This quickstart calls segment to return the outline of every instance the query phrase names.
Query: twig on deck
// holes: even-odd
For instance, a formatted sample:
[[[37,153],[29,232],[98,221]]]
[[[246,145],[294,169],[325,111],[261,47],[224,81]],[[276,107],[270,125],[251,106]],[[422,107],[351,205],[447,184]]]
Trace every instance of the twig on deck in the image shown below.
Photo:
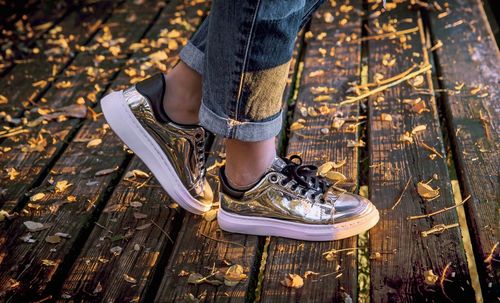
[[[171,242],[173,245],[174,243],[174,241],[172,239],[165,230],[161,228],[158,224],[151,219],[150,222],[158,228]]]
[[[408,217],[407,216],[407,220],[412,220],[417,219],[426,218],[442,213],[455,208],[462,205],[468,201],[471,197],[470,195],[461,202],[453,206],[444,208],[429,214],[412,216]]]
[[[489,255],[484,259],[484,263],[491,263],[492,259],[493,261],[493,256],[499,244],[499,242],[496,242],[490,251]]]
[[[442,154],[441,154],[434,148],[426,144],[425,142],[421,141],[419,143],[422,147],[435,154],[439,157],[443,159],[444,158]]]
[[[361,89],[365,89],[370,87],[374,87],[390,83],[390,82],[398,80],[406,76],[412,72],[419,65],[414,64],[413,66],[409,68],[405,71],[401,73],[386,79],[382,79],[375,82],[368,83],[360,85],[357,85],[356,88]]]
[[[394,210],[397,205],[401,202],[403,196],[407,189],[409,185],[412,180],[412,176],[411,175],[407,182],[399,197],[391,208],[391,210]]]
[[[113,232],[104,226],[97,222],[94,222],[95,225],[101,228],[111,234],[113,234]]]
[[[220,239],[215,238],[200,232],[199,234],[211,240],[222,243],[236,245],[242,247],[246,249],[246,246],[239,243],[228,241]]]
[[[375,89],[356,97],[354,97],[350,99],[345,100],[339,103],[339,107],[340,106],[357,102],[370,96],[387,89],[398,84],[414,77],[430,70],[431,69],[431,65],[427,64],[418,70],[403,77],[397,80],[392,82],[385,85],[380,86]]]
[[[377,35],[369,36],[362,37],[358,39],[352,40],[352,42],[364,41],[371,40],[375,40],[388,38],[393,39],[401,35],[403,35],[419,31],[419,27],[416,27],[412,28],[399,31],[388,33],[381,34]]]
[[[453,302],[446,293],[444,287],[444,281],[446,277],[446,274],[451,265],[451,262],[450,262],[448,263],[447,263],[443,270],[443,271],[440,277],[439,283],[443,294],[446,298],[452,302]]]
[[[446,225],[444,224],[438,224],[434,226],[430,229],[426,231],[422,231],[421,234],[422,237],[426,237],[431,234],[440,233],[441,233],[448,229],[454,228],[459,226],[458,222],[453,224]]]

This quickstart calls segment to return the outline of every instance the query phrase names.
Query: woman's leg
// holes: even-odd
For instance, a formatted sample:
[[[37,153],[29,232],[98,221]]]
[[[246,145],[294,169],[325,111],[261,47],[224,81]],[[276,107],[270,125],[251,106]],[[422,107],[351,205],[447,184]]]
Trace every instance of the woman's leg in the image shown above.
[[[164,99],[164,107],[171,118],[178,123],[187,124],[194,124],[199,123],[198,114],[201,103],[202,87],[202,80],[201,75],[203,71],[209,24],[211,17],[207,17],[187,44],[182,50],[180,54],[181,60],[166,76],[166,84],[167,88]],[[300,24],[300,28],[308,21],[311,14],[322,1],[310,0],[306,0],[301,15]]]
[[[228,139],[227,143],[225,172],[229,182],[236,188],[243,188],[254,185],[271,165],[276,155],[274,139],[282,127],[282,97],[285,87],[296,36],[298,31],[309,18],[312,12],[320,5],[320,1],[311,1],[297,0],[285,1],[281,0],[273,1],[268,0],[224,1],[214,0],[208,27],[203,76],[203,100],[200,112],[200,120],[202,125],[209,130]]]

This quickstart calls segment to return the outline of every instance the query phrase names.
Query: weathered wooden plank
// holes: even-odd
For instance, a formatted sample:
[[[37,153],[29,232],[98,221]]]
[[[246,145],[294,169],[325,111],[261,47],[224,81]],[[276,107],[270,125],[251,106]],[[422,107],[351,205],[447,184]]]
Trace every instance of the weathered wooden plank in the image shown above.
[[[40,200],[31,202],[20,213],[19,217],[10,222],[0,231],[0,299],[15,302],[40,299],[47,292],[48,284],[56,280],[57,276],[65,272],[68,266],[65,262],[73,248],[78,246],[84,237],[82,230],[95,211],[96,205],[106,194],[106,189],[119,174],[118,168],[125,159],[126,153],[113,147],[121,144],[119,139],[108,129],[103,128],[105,119],[101,118],[84,126],[75,138],[75,142],[69,145],[64,156],[52,167],[51,172],[42,182],[43,186],[32,193],[42,193],[46,195]],[[41,223],[50,228],[41,231],[30,233],[23,224],[27,221],[33,221]],[[71,238],[62,240],[56,244],[47,243],[44,238],[59,232],[68,234]],[[68,189],[58,194],[49,184],[65,180],[72,184]],[[85,149],[86,139],[99,137],[103,141],[99,149]],[[94,175],[104,169],[112,169],[111,173],[101,176]],[[32,237],[36,243],[25,243],[21,238],[28,236]],[[75,196],[76,202],[69,202],[67,196]]]
[[[164,261],[172,247],[176,225],[180,224],[178,220],[178,209],[168,208],[171,201],[155,179],[133,178],[129,182],[122,178],[96,223],[78,258],[71,269],[69,276],[65,280],[61,293],[56,299],[70,299],[77,301],[123,302],[144,301],[147,288],[152,282],[156,267]],[[126,171],[137,169],[148,173],[147,168],[138,158],[134,158]]]
[[[80,10],[72,12],[67,16],[54,28],[43,36],[39,46],[40,52],[32,57],[28,62],[15,65],[10,72],[0,80],[0,94],[7,99],[7,103],[0,105],[0,116],[2,120],[2,125],[6,125],[10,122],[20,123],[19,117],[23,110],[31,107],[33,102],[36,102],[64,69],[75,57],[81,50],[80,46],[85,45],[96,32],[120,2],[99,1],[90,5],[86,5]]]
[[[71,296],[75,300],[98,300],[120,302],[134,300],[145,301],[156,292],[156,285],[151,285],[158,269],[163,270],[162,265],[168,258],[173,245],[170,238],[174,239],[180,222],[174,222],[175,218],[179,221],[178,208],[172,210],[167,207],[171,201],[156,181],[143,183],[146,179],[136,179],[135,182],[139,182],[139,186],[124,179],[117,186],[105,209],[112,210],[102,212],[97,223],[105,228],[94,227],[79,256],[64,283],[61,293],[62,298]],[[187,1],[178,0],[168,4],[154,26],[148,33],[147,38],[153,41],[161,38],[166,29],[171,32],[178,31],[179,37],[175,39],[180,45],[186,43],[187,38],[196,28],[208,6],[205,2]],[[153,224],[143,230],[137,231],[118,242],[111,241],[109,237],[125,234],[124,228],[130,231],[145,224]],[[127,170],[138,169],[149,172],[139,158],[135,157]],[[121,86],[130,82],[128,74],[122,72],[114,84]],[[172,68],[177,58],[177,50],[169,53],[168,68]],[[122,247],[123,254],[114,258],[109,249],[118,245]],[[137,68],[144,63],[141,59],[144,55],[139,53],[134,58],[138,59],[128,68]],[[145,206],[134,208],[129,206],[131,201],[140,201]],[[138,283],[125,281],[124,274],[134,278]],[[148,216],[143,219],[135,219],[137,211]],[[159,44],[150,53],[163,49],[163,45]],[[114,143],[113,149],[121,150],[121,144]],[[102,290],[94,292],[98,284]],[[104,263],[100,258],[112,260]],[[114,209],[115,205],[121,206],[120,210]],[[138,244],[141,250],[134,250]]]
[[[152,0],[149,4],[138,4],[130,0],[121,9],[116,11],[103,28],[88,47],[96,50],[79,53],[73,62],[44,95],[47,101],[41,108],[51,110],[75,104],[79,98],[83,98],[88,106],[93,107],[110,82],[117,74],[134,50],[128,48],[140,39],[156,15],[159,9]],[[56,120],[37,124],[32,127],[28,124],[22,128],[28,132],[15,136],[9,137],[0,145],[4,152],[0,158],[0,166],[9,169],[16,169],[19,174],[12,181],[4,172],[2,184],[2,196],[0,200],[0,207],[7,211],[12,211],[27,190],[41,181],[47,169],[65,147],[67,142],[79,125],[81,119],[69,119],[60,122]],[[31,122],[39,116],[36,112],[28,117]],[[38,146],[39,150],[31,148],[30,144]],[[122,50],[117,53],[113,54],[117,49]],[[112,44],[114,49],[109,49]],[[129,16],[134,16],[135,20]]]
[[[369,177],[369,197],[381,212],[380,222],[370,231],[371,273],[371,301],[376,302],[405,302],[430,301],[471,301],[475,298],[471,287],[466,258],[458,225],[427,236],[420,234],[442,224],[451,225],[459,222],[455,209],[427,218],[409,220],[410,216],[427,214],[455,205],[446,162],[443,141],[433,89],[431,71],[412,78],[413,87],[406,81],[369,98],[369,125],[368,132],[370,164]],[[395,3],[384,13],[378,15],[383,5],[374,1],[368,14],[377,17],[369,19],[367,26],[371,36],[414,28],[415,32],[404,35],[368,40],[368,72],[371,83],[379,74],[386,78],[402,73],[417,64],[416,70],[429,63],[421,17],[418,10],[410,10],[406,2]],[[432,188],[439,188],[439,196],[428,202],[417,194],[417,182],[428,182]],[[427,110],[417,113],[410,103],[419,98],[425,103]],[[427,270],[432,270],[439,280],[435,281],[425,279]],[[405,142],[401,137],[407,131],[413,143]]]
[[[40,42],[38,39],[45,33],[53,28],[70,12],[75,9],[81,9],[81,7],[75,7],[74,3],[38,1],[37,3],[26,1],[9,1],[9,3],[3,3],[0,9],[0,28],[3,34],[0,38],[0,43],[2,46],[0,53],[0,75],[4,75],[15,64],[30,58]]]
[[[187,214],[184,219],[172,254],[166,267],[155,301],[160,302],[175,302],[191,295],[203,302],[214,302],[218,301],[231,302],[237,302],[252,301],[254,297],[253,290],[257,284],[259,266],[262,250],[262,245],[256,236],[226,233],[221,231],[218,227],[216,220],[209,221],[200,216]],[[245,272],[249,277],[234,286],[212,286],[208,284],[196,285],[188,284],[188,276],[192,273],[199,273],[205,276],[211,274],[214,268],[224,274],[228,267],[235,264],[243,266]],[[225,160],[225,152],[224,139],[216,138],[207,161],[208,177],[217,198],[218,187],[218,168]],[[287,102],[291,96],[298,67],[297,61],[302,47],[303,33],[299,33],[290,66],[288,82],[283,95],[284,107],[284,116],[286,117]]]
[[[476,252],[476,259],[482,278],[484,295],[492,300],[500,296],[500,272],[492,257],[497,259],[500,254],[498,228],[499,188],[498,175],[500,160],[498,156],[500,123],[500,105],[499,98],[500,80],[499,76],[500,55],[480,1],[466,0],[454,0],[450,1],[437,1],[442,10],[428,12],[435,45],[440,40],[444,45],[436,50],[438,70],[440,76],[440,86],[444,90],[441,96],[449,126],[449,130],[458,171],[465,197],[471,194],[471,200],[465,206],[467,210],[472,228],[471,233]],[[444,17],[446,11],[450,12]]]
[[[361,43],[347,43],[352,39],[361,35],[361,20],[359,13],[362,5],[361,1],[341,1],[336,3],[325,3],[314,16],[310,28],[313,35],[306,44],[303,74],[294,116],[294,120],[305,119],[305,128],[291,132],[287,154],[301,154],[305,162],[319,165],[327,161],[338,161],[346,159],[346,163],[340,170],[353,185],[357,183],[358,153],[356,148],[347,147],[348,140],[358,140],[357,127],[349,127],[349,121],[339,131],[331,128],[333,120],[336,116],[345,118],[358,115],[358,104],[337,108],[330,100],[342,99],[348,82],[360,80],[360,65]],[[334,254],[334,261],[327,261],[321,253],[334,249],[356,247],[356,236],[342,241],[324,242],[308,242],[279,238],[271,238],[268,250],[261,293],[261,302],[314,302],[337,301],[350,298],[356,299],[357,280],[356,256],[355,251],[345,251]],[[279,283],[288,274],[297,274],[304,276],[306,271],[318,272],[319,276],[311,276],[305,279],[304,287],[298,290],[286,288]],[[304,116],[300,113],[312,106],[318,116],[310,115]],[[313,98],[326,95],[330,101],[316,102]],[[323,104],[329,109],[329,113],[320,114],[319,107]],[[333,88],[319,94],[317,87]],[[333,12],[332,5],[335,9],[333,23],[328,12]],[[328,129],[329,133],[324,133],[323,128]]]
[[[122,149],[120,140],[107,127],[101,115],[96,121],[88,120],[52,168],[51,172],[33,193],[43,192],[45,196],[40,200],[34,201],[24,207],[20,213],[20,217],[9,223],[0,233],[0,279],[3,283],[0,292],[3,297],[18,300],[25,298],[36,298],[52,292],[54,287],[61,283],[63,278],[76,255],[71,254],[77,251],[90,230],[85,226],[96,213],[96,206],[99,210],[100,203],[105,197],[109,184],[119,175],[119,167],[124,163],[127,153]],[[122,47],[126,47],[141,36],[139,22],[134,23],[134,31],[123,22],[129,11],[141,10],[145,15],[140,18],[147,18],[149,12],[151,23],[160,7],[153,3],[146,9],[135,1],[131,1],[124,6],[129,8],[113,17],[119,31],[113,33],[132,40],[128,42],[123,42]],[[38,240],[35,244],[25,243],[19,238],[28,232],[23,224],[27,220],[48,224],[48,228],[33,235]],[[73,238],[60,241],[55,251],[53,245],[44,242],[45,237],[57,232],[67,233]],[[66,180],[74,184],[62,194],[57,192],[49,185],[60,180]],[[95,148],[86,147],[90,139],[100,138],[103,142]],[[76,202],[60,205],[68,199],[67,194],[76,197]],[[102,176],[95,176],[94,173],[103,169],[112,169]],[[174,21],[167,19],[157,20],[163,29],[165,23]],[[143,32],[149,28],[149,24],[143,23]],[[122,82],[129,82],[128,76],[122,76]],[[45,265],[42,260],[50,260]],[[135,32],[136,38],[129,32]]]

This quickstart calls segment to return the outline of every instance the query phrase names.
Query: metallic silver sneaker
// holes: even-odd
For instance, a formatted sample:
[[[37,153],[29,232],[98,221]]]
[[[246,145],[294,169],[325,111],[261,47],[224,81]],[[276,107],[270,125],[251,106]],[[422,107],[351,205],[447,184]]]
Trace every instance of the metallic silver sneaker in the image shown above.
[[[165,91],[165,82],[163,74],[157,74],[123,91],[113,92],[104,97],[101,101],[102,110],[107,121],[111,128],[122,140],[148,167],[168,194],[183,208],[195,214],[201,214],[211,208],[213,197],[212,191],[205,177],[205,144],[209,134],[199,125],[182,125],[172,122],[165,113],[162,102]]]
[[[288,159],[275,158],[272,166],[259,182],[249,190],[243,192],[232,189],[226,180],[223,167],[220,173],[221,186],[220,205],[218,216],[218,222],[221,229],[230,232],[267,236],[277,236],[310,241],[328,241],[341,239],[353,236],[372,228],[379,221],[379,213],[373,204],[368,200],[357,195],[333,190],[331,185],[326,179],[316,176],[317,168],[312,165],[303,165],[300,156],[293,156]]]

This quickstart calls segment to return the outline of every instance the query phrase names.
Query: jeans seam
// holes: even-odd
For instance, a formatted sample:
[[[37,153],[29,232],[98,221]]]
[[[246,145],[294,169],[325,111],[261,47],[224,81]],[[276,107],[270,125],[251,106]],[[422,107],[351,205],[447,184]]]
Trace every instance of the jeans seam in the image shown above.
[[[252,38],[255,24],[256,22],[258,13],[260,6],[261,1],[259,0],[258,0],[250,29],[250,30],[244,56],[243,64],[242,68],[240,81],[237,98],[235,110],[235,120],[238,121],[239,109],[239,105],[241,100],[242,94],[243,85],[245,78],[245,70],[247,65],[248,57],[249,52]]]
[[[322,0],[317,0],[311,7],[308,11],[303,14],[303,20],[302,18],[301,23],[299,27],[300,28],[302,28],[304,24],[308,19],[308,17],[311,13],[317,9],[317,4]]]

